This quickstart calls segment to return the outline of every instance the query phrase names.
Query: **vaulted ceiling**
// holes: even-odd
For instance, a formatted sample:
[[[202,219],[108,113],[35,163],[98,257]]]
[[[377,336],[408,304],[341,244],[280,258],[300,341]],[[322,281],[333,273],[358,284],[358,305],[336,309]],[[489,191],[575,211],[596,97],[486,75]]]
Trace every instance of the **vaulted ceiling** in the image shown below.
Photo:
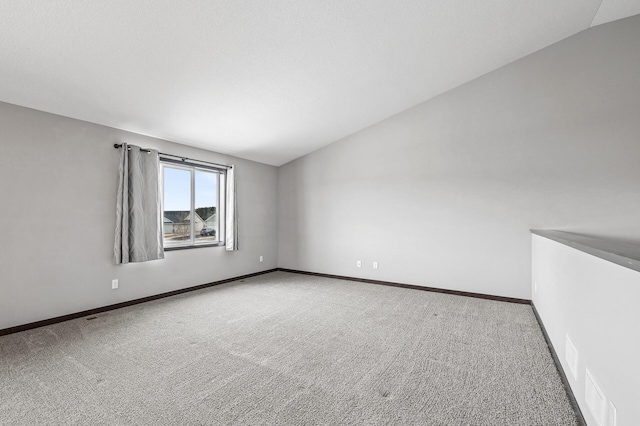
[[[191,145],[278,166],[319,148],[594,25],[640,13],[640,0],[545,0],[529,1],[497,0],[246,0],[186,1],[164,0],[93,0],[5,0],[0,3],[0,101],[23,106]]]

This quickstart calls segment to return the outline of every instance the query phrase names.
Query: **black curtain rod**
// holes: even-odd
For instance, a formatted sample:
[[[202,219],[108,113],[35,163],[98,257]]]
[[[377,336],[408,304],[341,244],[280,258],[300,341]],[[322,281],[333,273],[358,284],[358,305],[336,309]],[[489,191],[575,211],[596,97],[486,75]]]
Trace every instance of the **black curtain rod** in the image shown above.
[[[159,155],[176,158],[179,159],[184,162],[187,161],[191,161],[208,164],[227,169],[231,168],[231,166],[210,162],[199,160],[193,159],[186,157],[178,156],[170,154],[159,152]],[[122,147],[122,144],[116,144],[118,143],[114,144],[114,148],[118,149]],[[150,152],[150,150],[141,148],[140,151],[143,152]]]

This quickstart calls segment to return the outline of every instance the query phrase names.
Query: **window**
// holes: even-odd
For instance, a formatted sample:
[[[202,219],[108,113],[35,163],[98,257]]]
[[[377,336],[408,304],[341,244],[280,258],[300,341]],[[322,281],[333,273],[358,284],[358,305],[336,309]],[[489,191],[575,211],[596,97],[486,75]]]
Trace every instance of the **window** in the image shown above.
[[[221,237],[224,223],[222,218],[223,210],[221,188],[224,188],[225,170],[215,168],[187,162],[161,158],[161,162],[163,185],[163,236],[165,249],[178,248],[189,248],[216,245],[222,245]]]

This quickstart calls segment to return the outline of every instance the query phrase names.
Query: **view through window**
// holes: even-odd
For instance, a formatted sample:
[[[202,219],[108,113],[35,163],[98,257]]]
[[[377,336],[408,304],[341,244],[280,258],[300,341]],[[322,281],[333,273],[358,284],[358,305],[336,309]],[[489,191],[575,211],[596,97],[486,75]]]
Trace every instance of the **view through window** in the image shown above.
[[[163,184],[163,234],[165,247],[182,247],[216,243],[220,242],[220,220],[219,216],[221,171],[211,170],[196,165],[184,164],[175,164],[168,162],[162,162]]]

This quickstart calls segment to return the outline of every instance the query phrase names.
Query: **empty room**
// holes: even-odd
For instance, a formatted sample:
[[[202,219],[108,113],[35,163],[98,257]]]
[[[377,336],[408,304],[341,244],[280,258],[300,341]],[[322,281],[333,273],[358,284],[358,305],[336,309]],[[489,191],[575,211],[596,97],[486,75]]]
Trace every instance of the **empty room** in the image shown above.
[[[438,426],[553,425],[640,426],[640,310],[634,305],[640,298],[640,0],[506,1],[345,0],[150,1],[4,0],[0,6],[0,425],[417,425]]]

